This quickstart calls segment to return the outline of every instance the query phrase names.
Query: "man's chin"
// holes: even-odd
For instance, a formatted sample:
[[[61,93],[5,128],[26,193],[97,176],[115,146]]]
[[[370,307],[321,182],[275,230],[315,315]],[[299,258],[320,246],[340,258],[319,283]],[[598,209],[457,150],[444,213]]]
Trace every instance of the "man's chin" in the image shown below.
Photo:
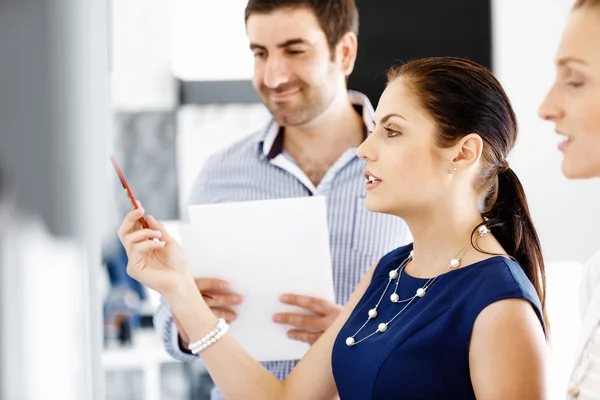
[[[304,124],[310,121],[310,117],[306,115],[306,110],[298,109],[290,109],[282,110],[280,107],[275,109],[271,109],[271,112],[274,118],[280,125],[289,126],[295,126]]]

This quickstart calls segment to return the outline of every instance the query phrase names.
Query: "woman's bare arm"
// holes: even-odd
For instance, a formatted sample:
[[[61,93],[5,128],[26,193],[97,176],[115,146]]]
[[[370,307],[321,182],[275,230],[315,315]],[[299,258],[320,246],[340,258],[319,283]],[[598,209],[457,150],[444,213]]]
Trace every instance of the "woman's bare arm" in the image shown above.
[[[315,342],[308,352],[284,382],[278,380],[246,352],[229,334],[202,352],[202,359],[216,385],[228,399],[305,399],[310,400],[336,398],[337,390],[332,371],[331,358],[334,342],[339,332],[370,284],[375,264],[368,271],[362,279],[342,312],[331,327]],[[183,327],[192,340],[198,340],[216,325],[217,319],[204,302],[195,286],[191,285],[185,291],[186,295],[172,299],[171,306],[173,312],[178,318]]]

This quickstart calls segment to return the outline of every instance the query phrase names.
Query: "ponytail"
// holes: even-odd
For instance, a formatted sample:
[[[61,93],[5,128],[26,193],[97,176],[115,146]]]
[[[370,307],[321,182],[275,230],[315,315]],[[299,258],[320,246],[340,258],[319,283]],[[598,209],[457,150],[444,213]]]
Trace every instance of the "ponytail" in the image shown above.
[[[546,310],[546,288],[545,269],[540,242],[531,218],[525,193],[522,184],[513,170],[507,166],[502,168],[497,175],[497,183],[496,190],[492,190],[492,197],[489,202],[491,209],[483,214],[487,219],[485,224],[508,254],[520,264],[528,278],[532,283],[541,301],[543,319],[545,326],[546,337],[548,337],[549,325]]]

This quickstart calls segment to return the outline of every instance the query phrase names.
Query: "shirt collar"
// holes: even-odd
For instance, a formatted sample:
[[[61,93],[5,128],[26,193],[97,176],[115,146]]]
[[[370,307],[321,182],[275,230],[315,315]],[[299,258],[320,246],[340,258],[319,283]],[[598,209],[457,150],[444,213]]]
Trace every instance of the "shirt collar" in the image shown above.
[[[260,143],[261,148],[264,155],[268,159],[273,159],[283,151],[283,127],[277,123],[273,118],[266,128],[265,133],[261,138]],[[363,94],[359,92],[350,90],[348,92],[350,101],[361,113],[363,118],[365,130],[365,139],[373,129],[373,124],[374,110],[372,105],[368,98]]]

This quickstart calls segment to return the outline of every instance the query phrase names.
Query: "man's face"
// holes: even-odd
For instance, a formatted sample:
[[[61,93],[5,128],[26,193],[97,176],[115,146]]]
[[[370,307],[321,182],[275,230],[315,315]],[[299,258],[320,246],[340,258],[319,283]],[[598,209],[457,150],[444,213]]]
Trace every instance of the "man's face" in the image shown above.
[[[345,92],[345,75],[339,62],[333,61],[326,36],[312,11],[305,8],[275,10],[269,13],[255,13],[247,19],[246,30],[255,59],[253,85],[264,103],[279,123],[285,126],[296,126],[308,123],[324,112],[339,94]]]

